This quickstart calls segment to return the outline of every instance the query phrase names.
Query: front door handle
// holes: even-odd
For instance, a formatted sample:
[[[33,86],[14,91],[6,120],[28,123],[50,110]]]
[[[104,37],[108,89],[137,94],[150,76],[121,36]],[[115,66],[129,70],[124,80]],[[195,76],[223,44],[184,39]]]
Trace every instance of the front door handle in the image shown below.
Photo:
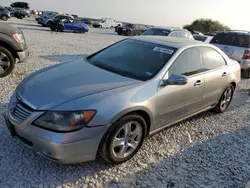
[[[197,80],[194,84],[195,87],[199,86],[203,83],[202,82],[201,80]]]
[[[222,77],[227,76],[227,73],[225,71],[222,75]]]

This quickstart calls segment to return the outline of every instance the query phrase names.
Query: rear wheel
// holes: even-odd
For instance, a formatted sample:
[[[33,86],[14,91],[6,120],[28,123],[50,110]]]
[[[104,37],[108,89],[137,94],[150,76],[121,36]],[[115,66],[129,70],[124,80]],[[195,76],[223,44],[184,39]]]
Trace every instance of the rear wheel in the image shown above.
[[[219,113],[223,113],[229,106],[232,100],[234,91],[234,88],[232,84],[230,84],[224,91],[219,101],[214,110]]]
[[[3,47],[0,47],[0,77],[4,77],[10,74],[13,70],[15,66],[15,58],[14,58],[9,50]]]
[[[117,164],[122,163],[128,160],[134,156],[138,151],[141,147],[145,138],[146,134],[146,123],[144,119],[140,116],[135,114],[131,114],[123,117],[114,124],[113,124],[105,138],[100,149],[100,156],[107,162],[113,164]]]
[[[5,21],[9,20],[7,19],[9,18],[5,15],[3,15],[1,19]]]

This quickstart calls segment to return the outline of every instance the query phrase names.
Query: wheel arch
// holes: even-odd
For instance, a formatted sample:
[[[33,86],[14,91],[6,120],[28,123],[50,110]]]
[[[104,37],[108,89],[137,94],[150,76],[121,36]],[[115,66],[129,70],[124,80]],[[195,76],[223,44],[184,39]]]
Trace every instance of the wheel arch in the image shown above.
[[[19,58],[17,53],[11,45],[4,41],[3,42],[0,38],[0,46],[4,47],[5,48],[11,52],[12,56],[16,59],[17,58],[18,59]]]
[[[146,122],[147,130],[147,134],[148,136],[151,129],[152,124],[153,126],[153,114],[148,108],[144,107],[133,107],[128,109],[127,109],[123,111],[118,114],[113,118],[112,119],[110,122],[110,124],[112,124],[125,116],[132,114],[136,114],[141,116]]]

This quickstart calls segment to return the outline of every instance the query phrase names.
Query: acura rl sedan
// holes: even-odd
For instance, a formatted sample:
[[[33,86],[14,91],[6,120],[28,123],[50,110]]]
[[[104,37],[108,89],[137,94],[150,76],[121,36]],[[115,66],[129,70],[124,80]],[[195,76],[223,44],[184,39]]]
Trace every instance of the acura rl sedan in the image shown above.
[[[240,80],[240,65],[235,61],[230,59],[218,48],[209,44],[179,38],[155,36],[141,36],[123,40],[87,57],[83,60],[59,64],[43,69],[31,74],[20,83],[10,100],[7,113],[5,116],[6,124],[12,135],[18,138],[23,143],[37,153],[49,159],[62,163],[76,163],[93,160],[98,156],[110,163],[117,164],[127,161],[137,153],[146,137],[167,127],[204,111],[212,109],[219,113],[225,112],[231,101],[237,84]]]

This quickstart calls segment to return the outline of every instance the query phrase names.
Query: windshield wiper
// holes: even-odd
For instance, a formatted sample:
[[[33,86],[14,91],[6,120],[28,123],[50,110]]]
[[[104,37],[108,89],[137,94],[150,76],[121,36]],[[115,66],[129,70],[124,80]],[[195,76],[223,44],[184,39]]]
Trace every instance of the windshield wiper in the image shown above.
[[[98,67],[100,68],[108,71],[119,75],[125,77],[134,79],[139,80],[144,80],[143,78],[135,74],[130,73],[125,71],[119,70],[112,68],[109,67],[98,63],[93,63],[93,65]]]

